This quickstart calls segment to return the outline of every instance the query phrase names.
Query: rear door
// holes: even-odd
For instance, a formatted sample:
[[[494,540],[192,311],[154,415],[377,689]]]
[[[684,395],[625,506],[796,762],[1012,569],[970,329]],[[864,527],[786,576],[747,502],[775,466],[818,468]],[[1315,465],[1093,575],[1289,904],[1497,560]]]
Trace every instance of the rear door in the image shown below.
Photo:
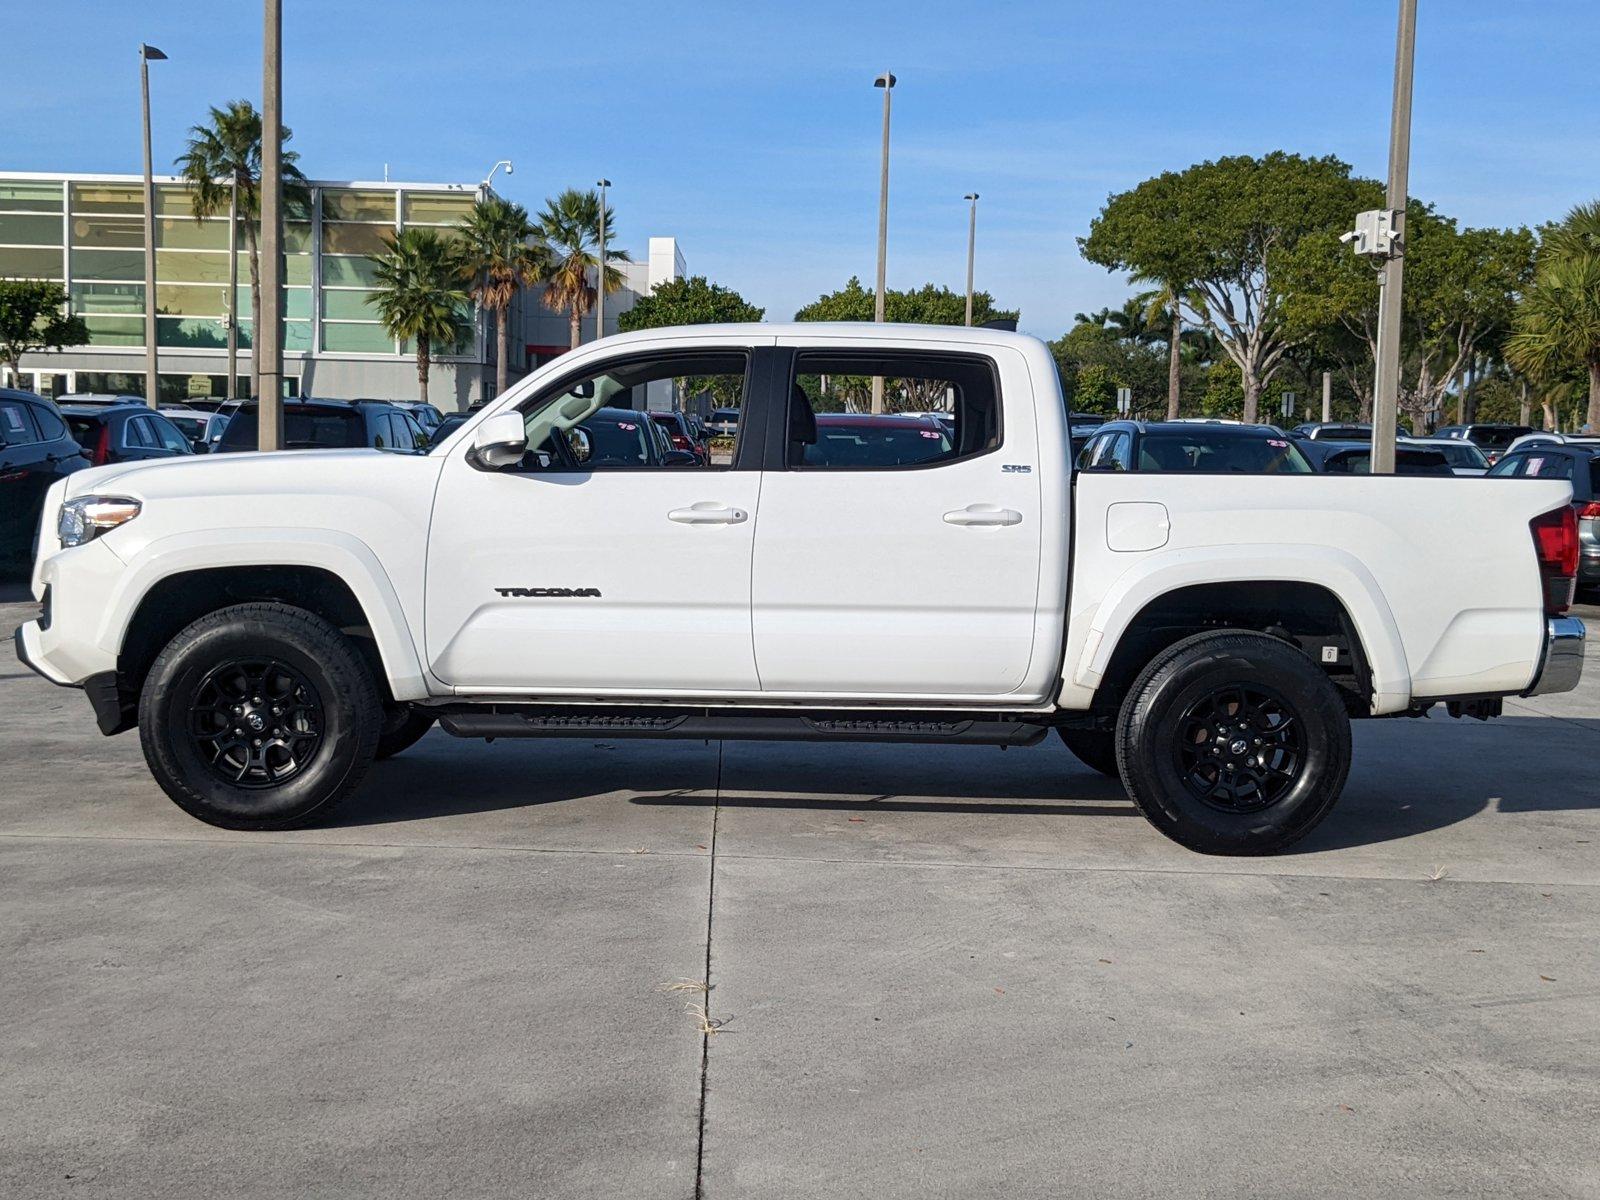
[[[29,405],[22,400],[0,397],[0,554],[13,555],[28,550],[39,514],[43,494],[55,477],[52,463],[47,461],[50,448],[37,428]]]
[[[602,421],[621,421],[632,431],[653,424],[645,414],[599,417],[584,460],[558,450],[567,430],[591,418],[599,404],[625,408],[652,383],[680,393],[743,399],[761,354],[754,344],[675,338],[660,349],[587,356],[519,403],[532,448],[518,467],[490,471],[471,464],[469,437],[453,448],[441,472],[429,538],[425,627],[426,651],[435,677],[465,692],[603,695],[737,695],[758,693],[750,620],[750,569],[761,482],[759,462],[747,462],[737,445],[733,466],[661,466],[657,456],[621,456],[600,433]]]
[[[752,588],[756,660],[763,690],[769,694],[989,700],[1012,695],[1025,685],[1034,651],[1040,575],[1041,511],[1037,438],[1026,359],[1005,345],[972,352],[887,345],[882,339],[843,340],[824,349],[803,345],[780,355],[780,396],[789,402],[783,447],[763,479]],[[905,421],[893,415],[864,416],[839,425],[867,425],[852,453],[818,455],[815,411],[869,410],[873,376],[883,376],[887,412],[955,411],[957,428],[953,440],[929,429],[923,457],[906,453],[904,437],[875,437],[871,425]]]

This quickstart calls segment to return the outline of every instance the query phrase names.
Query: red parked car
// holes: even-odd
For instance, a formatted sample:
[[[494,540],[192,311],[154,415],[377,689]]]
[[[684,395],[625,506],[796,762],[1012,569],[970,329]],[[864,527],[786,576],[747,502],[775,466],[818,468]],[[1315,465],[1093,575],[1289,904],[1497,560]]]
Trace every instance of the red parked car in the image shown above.
[[[680,412],[650,412],[650,417],[665,430],[674,449],[692,453],[700,465],[710,465],[710,454],[708,445],[695,435],[694,428],[686,415]]]

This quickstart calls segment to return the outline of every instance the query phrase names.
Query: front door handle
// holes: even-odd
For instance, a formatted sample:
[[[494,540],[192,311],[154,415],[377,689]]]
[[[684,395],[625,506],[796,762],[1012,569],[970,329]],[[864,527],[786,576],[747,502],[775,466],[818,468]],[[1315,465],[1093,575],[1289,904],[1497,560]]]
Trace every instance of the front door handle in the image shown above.
[[[964,508],[944,513],[943,519],[946,523],[959,526],[1009,526],[1019,524],[1023,518],[1020,512],[988,504],[973,504]]]
[[[667,515],[669,520],[680,523],[694,525],[725,524],[735,524],[743,522],[748,519],[748,513],[744,510],[722,505],[716,502],[700,502],[688,507],[671,510]]]

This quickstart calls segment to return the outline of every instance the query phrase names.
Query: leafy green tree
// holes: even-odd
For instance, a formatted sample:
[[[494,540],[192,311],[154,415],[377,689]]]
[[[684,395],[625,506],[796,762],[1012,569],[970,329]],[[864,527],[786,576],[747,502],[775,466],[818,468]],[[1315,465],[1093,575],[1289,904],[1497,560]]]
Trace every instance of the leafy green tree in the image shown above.
[[[496,394],[503,393],[507,387],[509,359],[508,321],[510,308],[519,289],[541,279],[550,266],[550,250],[537,238],[537,231],[524,207],[494,196],[479,199],[461,225],[465,265],[469,273],[471,295],[484,310],[494,314],[497,347]]]
[[[657,284],[650,294],[639,298],[631,308],[619,315],[618,324],[622,332],[673,326],[724,323],[758,322],[764,318],[764,309],[751,304],[733,289],[709,282],[705,276],[693,276],[683,279],[668,280]],[[709,395],[712,404],[721,407],[736,407],[740,399],[738,382],[724,376],[693,376],[675,380],[680,395]]]
[[[258,235],[260,214],[260,180],[262,141],[262,119],[249,100],[236,100],[221,108],[211,107],[209,124],[192,126],[185,152],[174,162],[190,187],[193,216],[197,221],[229,211],[233,189],[238,189],[238,217],[244,228],[250,279],[252,338],[260,327],[261,295]],[[299,167],[297,151],[282,150],[282,167],[286,200],[309,212],[310,194]],[[281,141],[285,145],[292,139],[292,131],[284,126]],[[252,378],[258,384],[259,372],[253,365]],[[234,298],[229,296],[229,312],[233,312]],[[259,386],[252,386],[252,394],[259,394]]]
[[[1283,326],[1283,294],[1275,276],[1283,259],[1307,233],[1344,228],[1355,210],[1349,166],[1333,157],[1307,158],[1278,151],[1259,158],[1239,156],[1201,163],[1180,172],[1168,172],[1110,198],[1079,245],[1085,258],[1113,270],[1124,270],[1178,299],[1178,307],[1214,334],[1240,371],[1244,419],[1257,420],[1261,395],[1298,339]]]
[[[1575,208],[1560,225],[1546,229],[1534,279],[1516,313],[1513,332],[1506,343],[1507,360],[1551,390],[1563,376],[1580,368],[1587,376],[1586,426],[1591,430],[1600,429],[1600,201]]]
[[[720,284],[710,283],[704,275],[658,283],[649,295],[640,297],[630,309],[619,315],[618,327],[623,332],[672,326],[721,323],[760,322],[764,317],[764,309],[751,304],[737,292]]]
[[[965,293],[929,283],[911,291],[887,290],[885,294],[885,321],[892,323],[963,325],[965,320]],[[796,313],[795,321],[873,321],[874,297],[872,291],[863,287],[858,277],[852,276],[843,289],[822,296]],[[1017,320],[1019,311],[995,309],[993,298],[988,292],[974,292],[973,323],[977,325],[996,320]]]
[[[392,337],[415,343],[420,400],[426,404],[433,345],[456,345],[464,309],[470,301],[461,281],[469,274],[469,264],[459,244],[429,227],[414,227],[386,238],[387,252],[372,259],[376,266],[375,306],[382,324]]]
[[[87,343],[89,339],[88,330],[82,319],[70,313],[67,307],[68,297],[61,285],[52,282],[32,280],[0,280],[0,355],[11,369],[14,380],[20,380],[20,361],[23,355],[42,350],[58,350]]]
[[[581,343],[581,320],[593,310],[596,290],[589,282],[590,273],[599,269],[600,199],[595,190],[568,189],[546,202],[546,207],[537,219],[539,231],[552,250],[553,260],[545,276],[544,300],[553,310],[569,314],[570,348],[576,349]],[[628,252],[609,247],[601,284],[608,294],[621,288],[622,273],[609,264],[614,261],[630,261]],[[608,205],[604,216],[609,239],[615,229],[614,214]]]
[[[1166,355],[1149,343],[1163,340],[1160,327],[1129,325],[1125,322],[1096,323],[1097,314],[1078,314],[1089,318],[1049,345],[1056,360],[1064,394],[1072,411],[1107,413],[1114,412],[1116,388],[1129,387],[1133,397],[1132,414],[1145,419],[1159,415],[1166,407],[1167,381]],[[1187,386],[1193,389],[1203,386],[1203,368],[1190,362],[1183,366]],[[1141,301],[1129,303],[1142,312],[1147,308]],[[1118,328],[1130,329],[1130,336],[1118,336]]]

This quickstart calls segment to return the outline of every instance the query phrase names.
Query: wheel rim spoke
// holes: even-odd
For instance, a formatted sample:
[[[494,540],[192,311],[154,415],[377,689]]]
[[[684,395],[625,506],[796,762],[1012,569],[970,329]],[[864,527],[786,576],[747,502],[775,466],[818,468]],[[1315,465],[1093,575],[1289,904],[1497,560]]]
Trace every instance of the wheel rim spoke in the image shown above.
[[[1305,761],[1304,726],[1286,700],[1270,688],[1253,683],[1223,685],[1194,700],[1179,717],[1174,727],[1173,750],[1180,778],[1191,797],[1222,811],[1235,814],[1257,812],[1278,803],[1298,785]]]
[[[187,732],[195,751],[216,777],[234,787],[256,789],[279,786],[303,771],[321,749],[326,716],[317,690],[299,670],[280,660],[269,657],[229,660],[212,669],[194,689],[187,715]]]

